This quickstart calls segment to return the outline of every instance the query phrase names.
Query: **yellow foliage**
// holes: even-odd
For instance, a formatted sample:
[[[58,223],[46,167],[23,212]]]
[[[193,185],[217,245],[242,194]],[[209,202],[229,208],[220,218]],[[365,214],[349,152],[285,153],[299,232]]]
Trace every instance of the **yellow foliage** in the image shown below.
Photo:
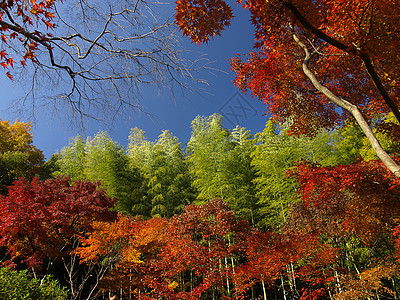
[[[140,260],[141,252],[140,252],[136,249],[132,247],[126,247],[128,248],[124,248],[121,252],[121,258],[120,262],[123,263],[129,263],[136,264],[141,263],[144,261]]]
[[[32,135],[30,131],[32,126],[30,123],[20,122],[17,119],[14,124],[10,124],[9,120],[5,121],[0,120],[0,152],[3,153],[10,151],[16,151],[27,152],[33,150],[34,146],[32,144]]]
[[[180,285],[175,281],[171,282],[168,286],[169,288],[174,289]]]
[[[33,138],[31,132],[32,125],[30,123],[20,122],[17,119],[12,125],[8,120],[3,122],[0,118],[0,159],[2,163],[2,171],[4,175],[0,184],[1,193],[7,192],[7,186],[20,177],[24,177],[30,180],[38,172],[39,168],[44,162],[44,156],[41,150],[37,149],[33,144]]]

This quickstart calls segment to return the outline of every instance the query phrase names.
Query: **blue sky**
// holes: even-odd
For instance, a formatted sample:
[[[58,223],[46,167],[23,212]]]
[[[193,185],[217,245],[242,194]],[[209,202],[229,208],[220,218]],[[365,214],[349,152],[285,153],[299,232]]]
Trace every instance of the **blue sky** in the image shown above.
[[[253,38],[253,32],[248,12],[239,7],[234,7],[234,13],[236,17],[229,28],[222,33],[222,37],[217,37],[206,45],[194,45],[187,38],[182,38],[182,47],[193,52],[191,56],[202,55],[212,62],[209,66],[217,70],[203,74],[209,83],[200,94],[185,93],[185,95],[177,92],[174,99],[167,91],[158,94],[150,89],[145,91],[142,95],[141,102],[143,110],[147,113],[129,112],[128,117],[117,120],[111,125],[103,125],[92,121],[87,124],[84,135],[92,136],[100,130],[108,131],[113,139],[126,148],[130,128],[138,127],[144,130],[149,140],[155,140],[162,130],[170,130],[184,144],[189,140],[191,130],[190,125],[192,120],[198,115],[208,116],[214,113],[221,113],[224,117],[224,126],[231,129],[238,125],[248,128],[253,134],[263,130],[267,119],[263,114],[264,106],[258,99],[253,99],[248,95],[241,94],[233,85],[234,73],[229,71],[228,59],[238,54],[247,53],[252,48]],[[61,122],[55,117],[43,111],[39,111],[33,129],[34,145],[43,151],[47,159],[54,153],[68,144],[71,138],[75,137],[78,133],[82,134],[80,127],[69,127],[64,124],[69,122]],[[14,122],[17,117],[20,121],[26,121],[17,114],[13,114],[7,109],[20,94],[18,85],[9,81],[4,74],[0,74],[0,88],[2,93],[0,107],[0,119]]]

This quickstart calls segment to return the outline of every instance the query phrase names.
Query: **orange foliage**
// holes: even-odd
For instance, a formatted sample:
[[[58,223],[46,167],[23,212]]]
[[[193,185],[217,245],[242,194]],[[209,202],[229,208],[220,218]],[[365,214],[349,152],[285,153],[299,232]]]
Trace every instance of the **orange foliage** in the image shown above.
[[[144,220],[120,216],[116,222],[111,224],[99,223],[94,224],[95,231],[82,238],[82,246],[76,251],[85,263],[109,260],[114,262],[114,266],[102,281],[101,289],[115,291],[122,288],[125,293],[150,299],[161,296],[171,299],[198,299],[212,289],[226,286],[226,280],[231,281],[233,275],[237,257],[244,249],[245,245],[244,241],[250,231],[247,222],[235,218],[233,214],[221,200],[214,200],[209,203],[201,206],[187,206],[186,212],[169,220],[158,218]],[[185,283],[184,278],[191,274],[192,279]]]
[[[399,275],[399,270],[398,266],[390,265],[380,265],[369,269],[365,270],[355,276],[348,275],[341,278],[341,285],[343,290],[335,295],[334,298],[336,300],[353,300],[364,299],[377,296],[378,295],[395,297],[395,293],[383,285],[382,279],[388,279]]]
[[[81,237],[82,246],[76,249],[74,253],[78,254],[82,262],[87,263],[100,262],[110,262],[113,266],[109,273],[104,277],[99,288],[106,291],[124,289],[125,293],[132,294],[143,293],[145,279],[149,277],[155,277],[158,273],[157,268],[153,267],[153,260],[157,260],[157,256],[165,245],[169,237],[165,233],[167,221],[161,218],[154,218],[147,220],[119,215],[118,219],[114,223],[100,222],[93,222],[94,231],[88,234],[87,237]]]
[[[222,0],[210,0],[204,1],[200,0],[178,0],[176,3],[176,19],[180,28],[184,35],[191,37],[193,42],[200,43],[207,42],[210,36],[220,35],[221,30],[230,25],[230,20],[233,16],[231,8]]]

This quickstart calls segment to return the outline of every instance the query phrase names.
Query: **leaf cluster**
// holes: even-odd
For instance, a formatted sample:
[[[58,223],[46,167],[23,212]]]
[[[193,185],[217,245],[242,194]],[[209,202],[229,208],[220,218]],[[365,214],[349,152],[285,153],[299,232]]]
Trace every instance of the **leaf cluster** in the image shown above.
[[[63,287],[61,287],[59,283],[50,276],[46,276],[40,280],[33,278],[28,278],[27,269],[19,272],[11,270],[7,268],[0,268],[0,295],[1,299],[8,300],[68,300],[68,291]]]

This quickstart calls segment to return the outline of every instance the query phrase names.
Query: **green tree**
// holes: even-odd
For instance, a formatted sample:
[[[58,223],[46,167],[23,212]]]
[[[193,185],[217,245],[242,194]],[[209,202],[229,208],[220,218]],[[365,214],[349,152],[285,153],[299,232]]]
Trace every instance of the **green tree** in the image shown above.
[[[224,180],[228,184],[228,188],[225,193],[225,201],[227,202],[231,209],[235,210],[241,217],[245,218],[254,225],[257,219],[258,209],[255,186],[253,182],[256,177],[256,172],[254,167],[251,163],[252,160],[251,155],[254,145],[254,141],[250,131],[243,127],[237,126],[231,131],[230,137],[233,147],[226,155],[226,159],[223,160],[222,171],[222,176]]]
[[[394,116],[393,113],[389,113],[389,114],[379,120],[378,121],[374,129],[374,133],[385,151],[386,151],[390,154],[400,153],[400,128],[399,123]],[[366,161],[373,160],[378,160],[378,157],[374,151],[367,138],[363,136],[362,141],[362,146],[360,150],[361,157]]]
[[[191,186],[191,182],[187,167],[184,160],[185,155],[177,138],[168,131],[163,131],[156,142],[150,142],[146,140],[144,132],[138,128],[134,128],[131,132],[128,148],[128,155],[133,166],[140,169],[145,179],[145,184],[146,194],[137,205],[138,211],[145,209],[147,215],[170,216],[181,211],[183,206],[192,202],[194,198],[194,194]]]
[[[85,152],[84,170],[85,178],[91,181],[99,180],[107,190],[109,196],[116,197],[118,193],[118,185],[121,179],[119,175],[125,170],[127,162],[125,157],[124,150],[120,145],[113,141],[107,132],[100,131],[92,138],[87,138],[84,150]]]
[[[354,121],[348,120],[342,127],[337,130],[338,138],[336,144],[336,150],[341,159],[339,164],[349,164],[356,161],[360,159],[361,153],[360,155],[360,150],[363,146],[363,141],[364,135],[359,127]]]
[[[65,147],[59,152],[55,158],[59,170],[53,173],[53,175],[68,175],[73,181],[78,180],[100,181],[103,188],[105,188],[108,196],[118,198],[116,209],[129,214],[133,213],[132,208],[134,202],[141,190],[142,180],[138,170],[129,165],[128,158],[123,147],[113,141],[107,132],[100,131],[92,138],[87,138],[85,143],[80,135],[76,136],[67,147]]]
[[[143,130],[136,127],[131,129],[130,134],[128,138],[129,141],[127,149],[127,153],[129,161],[130,168],[135,168],[139,170],[142,175],[144,179],[142,182],[140,197],[136,197],[134,203],[132,203],[132,214],[137,215],[150,216],[152,209],[152,202],[148,194],[148,176],[146,176],[146,166],[150,164],[152,155],[152,143],[148,141]]]
[[[106,132],[100,130],[92,139],[88,138],[85,147],[85,159],[84,170],[86,179],[93,181],[99,180],[107,191],[107,194],[111,197],[116,197],[118,201],[116,206],[117,210],[131,214],[133,203],[141,187],[142,180],[138,170],[129,166],[128,158],[123,147],[119,145],[111,139],[110,135]]]
[[[223,174],[223,166],[227,157],[228,152],[234,148],[234,144],[230,137],[230,131],[222,127],[223,117],[218,114],[214,114],[210,117],[198,116],[192,121],[192,130],[191,137],[188,143],[187,147],[189,170],[194,178],[193,186],[198,192],[197,199],[199,204],[207,201],[213,198],[218,198],[225,199],[227,196],[227,192],[229,185]]]
[[[81,136],[77,135],[70,143],[69,145],[65,147],[58,153],[56,159],[56,163],[59,169],[53,174],[56,176],[63,174],[67,175],[73,180],[84,180],[86,176],[84,171],[85,165],[85,155],[86,157],[85,148],[85,143]]]
[[[278,227],[286,221],[288,208],[291,203],[298,201],[298,196],[296,192],[298,186],[295,179],[287,176],[287,172],[291,170],[301,160],[305,160],[318,163],[324,166],[335,165],[341,162],[340,152],[336,151],[337,136],[335,132],[322,131],[313,137],[291,135],[288,123],[278,126],[273,120],[267,122],[264,132],[256,134],[254,150],[252,154],[252,164],[255,168],[257,172],[257,176],[254,181],[257,188],[258,205],[260,206],[260,212],[261,219],[259,225],[269,227]]]
[[[192,134],[187,148],[188,154],[187,160],[191,174],[194,178],[193,185],[198,191],[197,199],[197,203],[202,203],[215,198],[220,198],[227,202],[231,209],[235,210],[243,217],[254,224],[258,210],[253,181],[257,175],[254,168],[251,164],[251,154],[253,147],[253,139],[250,131],[238,126],[231,131],[222,126],[223,119],[221,115],[214,114],[209,117],[196,117],[192,123]]]
[[[46,276],[40,280],[33,278],[27,278],[27,269],[19,272],[11,270],[7,268],[0,268],[0,298],[4,300],[64,300],[68,299],[68,292],[55,280],[50,276]]]
[[[347,120],[344,125],[336,130],[335,152],[337,161],[337,164],[347,165],[361,159],[366,161],[373,160],[377,160],[378,158],[368,140],[355,122],[351,120]],[[399,141],[400,133],[400,127],[397,121],[391,112],[388,115],[375,118],[372,125],[373,131],[376,137],[385,151],[392,155],[400,152],[400,145]]]
[[[168,130],[162,132],[154,146],[154,159],[150,169],[149,175],[151,176],[149,183],[153,182],[149,187],[149,193],[152,197],[153,201],[153,206],[152,215],[158,214],[171,217],[172,215],[183,211],[183,206],[191,203],[195,197],[194,192],[191,186],[191,178],[189,174],[187,166],[184,161],[185,155],[178,138],[174,136]],[[152,187],[155,187],[154,191]]]

